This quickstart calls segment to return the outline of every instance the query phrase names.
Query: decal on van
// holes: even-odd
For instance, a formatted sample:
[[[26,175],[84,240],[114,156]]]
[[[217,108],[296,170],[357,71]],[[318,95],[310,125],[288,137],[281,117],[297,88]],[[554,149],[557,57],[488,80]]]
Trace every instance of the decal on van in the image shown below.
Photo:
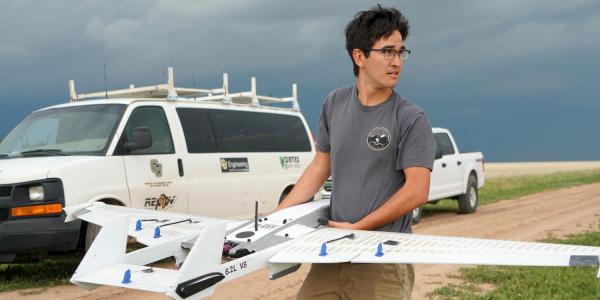
[[[145,182],[144,184],[149,187],[167,187],[173,183],[170,181],[166,181],[164,182]]]
[[[224,172],[249,172],[249,166],[248,159],[246,158],[221,158],[220,161],[221,171]]]
[[[284,170],[286,170],[292,168],[300,168],[300,160],[299,156],[280,156],[279,158],[281,166]]]
[[[144,207],[147,208],[153,208],[156,210],[164,210],[173,206],[176,200],[176,196],[167,196],[164,194],[162,194],[157,197],[146,198]]]
[[[155,159],[151,159],[150,162],[150,168],[153,173],[158,177],[161,177],[162,175],[162,164],[157,161],[159,160]]]

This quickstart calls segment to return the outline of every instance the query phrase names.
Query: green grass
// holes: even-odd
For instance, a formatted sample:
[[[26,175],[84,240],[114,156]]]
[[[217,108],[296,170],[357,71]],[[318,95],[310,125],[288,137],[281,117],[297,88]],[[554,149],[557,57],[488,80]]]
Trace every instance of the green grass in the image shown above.
[[[600,299],[600,280],[596,279],[597,267],[507,267],[479,266],[472,268],[461,268],[459,277],[461,284],[449,284],[434,291],[427,296],[439,299]],[[591,232],[583,234],[571,236],[563,240],[547,240],[544,242],[562,243],[595,246],[600,246],[600,232]]]
[[[483,205],[492,203],[506,199],[515,199],[519,197],[545,191],[554,190],[566,187],[571,187],[586,184],[600,182],[600,170],[592,170],[590,171],[564,172],[545,175],[525,176],[498,178],[487,180],[483,188],[479,190],[479,205]],[[428,204],[423,207],[423,216],[433,215],[439,213],[458,212],[458,206],[457,201],[450,199],[445,199],[436,204]]]
[[[22,295],[42,293],[48,287],[68,284],[70,278],[74,273],[82,258],[80,255],[74,254],[72,256],[51,258],[35,263],[0,264],[0,293],[3,292],[16,290],[36,288],[35,290],[27,291]],[[172,257],[168,257],[153,264],[176,263]],[[141,244],[127,247],[127,253],[140,248]]]
[[[47,259],[37,263],[15,264],[0,264],[0,292],[31,288],[39,288],[67,284],[69,279],[76,269],[79,263],[81,258],[74,255],[73,257],[57,258]]]

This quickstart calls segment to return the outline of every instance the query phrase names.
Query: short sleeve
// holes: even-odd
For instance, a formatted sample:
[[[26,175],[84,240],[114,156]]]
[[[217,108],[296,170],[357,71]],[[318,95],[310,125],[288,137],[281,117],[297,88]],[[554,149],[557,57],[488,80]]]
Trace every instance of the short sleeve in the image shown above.
[[[400,138],[398,146],[398,154],[396,162],[396,170],[402,170],[411,167],[423,167],[432,170],[435,156],[435,150],[436,148],[431,126],[427,118],[424,113],[420,113],[410,125],[401,138]]]
[[[316,150],[329,153],[331,149],[330,143],[329,130],[329,122],[327,108],[327,99],[322,107],[319,122],[317,133]]]

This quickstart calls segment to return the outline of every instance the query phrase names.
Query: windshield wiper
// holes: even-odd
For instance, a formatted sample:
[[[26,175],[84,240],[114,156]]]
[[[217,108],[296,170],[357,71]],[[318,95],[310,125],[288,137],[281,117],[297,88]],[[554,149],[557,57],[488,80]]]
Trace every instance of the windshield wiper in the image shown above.
[[[59,149],[35,149],[37,150],[24,151],[19,154],[22,156],[26,156],[45,155],[52,156],[56,155],[60,156],[64,156],[68,155],[61,150]]]

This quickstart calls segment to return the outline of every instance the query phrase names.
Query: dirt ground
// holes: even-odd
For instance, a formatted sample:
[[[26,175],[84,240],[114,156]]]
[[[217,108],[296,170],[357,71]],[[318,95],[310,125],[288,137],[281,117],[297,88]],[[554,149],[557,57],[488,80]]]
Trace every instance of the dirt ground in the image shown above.
[[[413,228],[415,233],[532,241],[550,237],[561,237],[568,234],[600,229],[600,183],[531,195],[514,200],[507,200],[480,207],[475,214],[461,215],[451,213],[429,216]],[[306,265],[297,272],[278,280],[270,281],[266,279],[266,270],[260,270],[250,275],[219,286],[213,296],[209,298],[213,300],[232,299],[293,299],[308,269]],[[74,286],[59,286],[45,289],[34,289],[0,293],[0,299],[25,299],[29,300],[66,299],[165,299],[165,295],[128,290],[121,288],[105,287],[89,292]],[[426,294],[434,289],[454,280],[448,276],[457,272],[460,266],[430,265],[416,265],[416,283],[413,293],[413,299],[427,299]]]

